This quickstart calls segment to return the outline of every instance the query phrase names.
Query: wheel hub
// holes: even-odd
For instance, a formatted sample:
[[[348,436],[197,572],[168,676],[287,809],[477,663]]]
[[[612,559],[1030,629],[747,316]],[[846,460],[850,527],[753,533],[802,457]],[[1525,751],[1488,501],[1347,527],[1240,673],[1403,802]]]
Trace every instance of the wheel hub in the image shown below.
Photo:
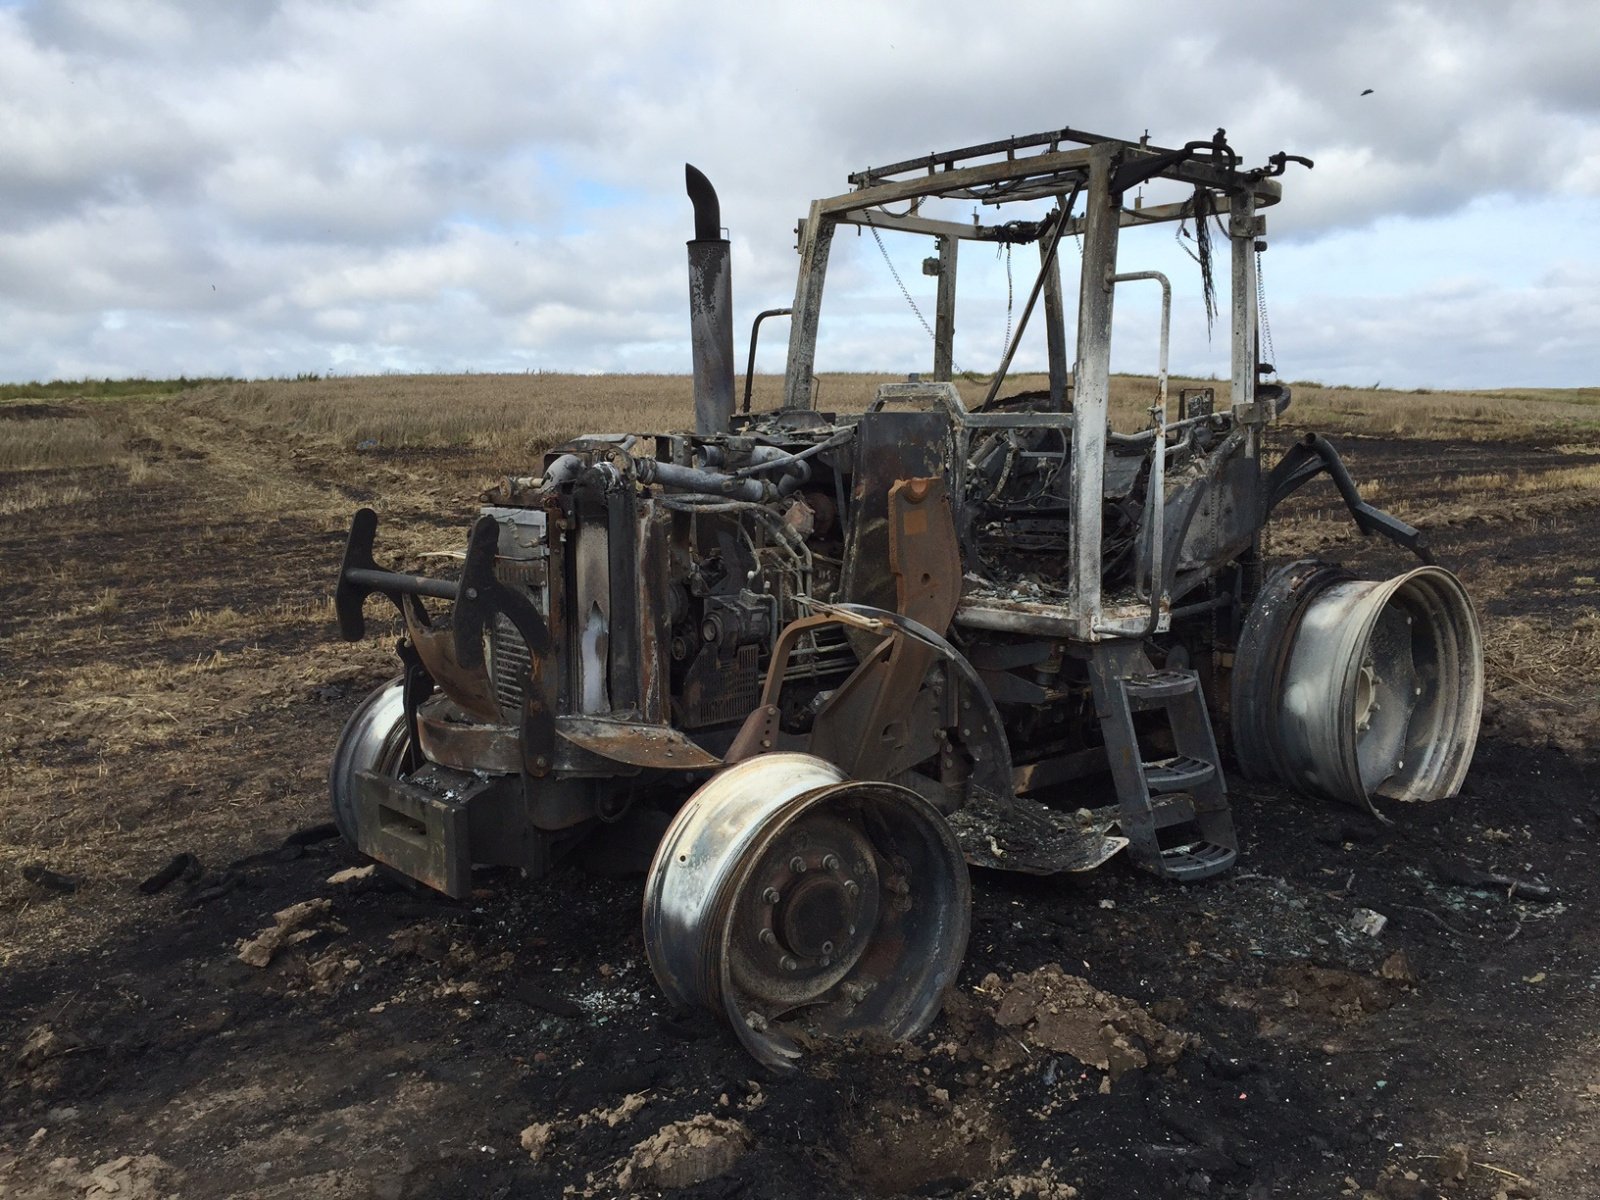
[[[880,888],[876,853],[861,830],[825,811],[804,816],[762,855],[732,904],[734,974],[742,990],[751,997],[783,1008],[813,1002],[845,976],[861,957],[878,922]]]

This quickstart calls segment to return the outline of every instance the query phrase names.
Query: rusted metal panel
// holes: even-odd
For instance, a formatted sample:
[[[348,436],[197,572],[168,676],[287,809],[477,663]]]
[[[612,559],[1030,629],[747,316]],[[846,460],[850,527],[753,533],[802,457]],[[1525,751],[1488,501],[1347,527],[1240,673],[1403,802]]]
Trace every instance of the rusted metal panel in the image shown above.
[[[719,766],[722,760],[699,746],[685,735],[669,726],[571,715],[556,717],[555,728],[561,738],[599,757],[633,766],[669,770],[701,770]]]
[[[522,746],[519,728],[515,725],[462,719],[464,714],[454,710],[449,696],[435,697],[420,707],[417,714],[417,729],[421,749],[430,761],[461,770],[516,774],[522,769]]]
[[[896,587],[889,563],[889,493],[896,482],[904,479],[944,477],[955,457],[953,431],[948,414],[942,410],[918,412],[887,411],[864,413],[857,427],[848,534],[839,595],[851,601],[892,610],[896,604]]]
[[[465,668],[456,661],[454,636],[450,629],[434,629],[423,624],[415,611],[408,607],[405,611],[405,625],[407,634],[428,674],[454,702],[467,712],[483,720],[496,721],[500,718],[500,705],[491,679],[483,664]]]
[[[935,631],[947,630],[961,595],[962,566],[947,487],[942,476],[899,480],[890,488],[888,500],[890,569],[896,580],[897,611]]]

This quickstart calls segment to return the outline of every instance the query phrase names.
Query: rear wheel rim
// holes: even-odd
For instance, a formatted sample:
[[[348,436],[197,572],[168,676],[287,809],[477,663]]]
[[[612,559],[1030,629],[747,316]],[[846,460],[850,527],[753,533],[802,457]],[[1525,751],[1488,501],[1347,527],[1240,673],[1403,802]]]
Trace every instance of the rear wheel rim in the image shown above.
[[[397,777],[402,773],[411,745],[405,714],[403,678],[396,678],[372,692],[346,722],[336,746],[329,773],[330,800],[334,821],[344,839],[352,845],[358,845],[359,810],[356,785],[359,772],[366,771]]]

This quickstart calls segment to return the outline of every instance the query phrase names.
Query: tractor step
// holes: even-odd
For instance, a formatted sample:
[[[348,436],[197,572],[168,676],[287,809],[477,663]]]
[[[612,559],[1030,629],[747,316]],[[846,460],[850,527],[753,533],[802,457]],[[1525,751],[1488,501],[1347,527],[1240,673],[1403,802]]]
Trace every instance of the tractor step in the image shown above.
[[[1162,670],[1126,678],[1122,682],[1130,707],[1137,711],[1164,707],[1170,700],[1198,691],[1198,678],[1192,670]]]
[[[1130,843],[1130,851],[1141,866],[1167,878],[1195,881],[1228,869],[1237,857],[1237,846],[1220,761],[1198,676],[1192,670],[1153,669],[1140,641],[1115,640],[1096,643],[1088,657],[1097,715],[1118,795],[1117,824]],[[1136,712],[1164,714],[1171,734],[1172,754],[1150,757],[1140,743],[1140,732],[1133,719]]]
[[[1217,768],[1214,763],[1182,755],[1175,755],[1170,757],[1142,763],[1147,788],[1153,793],[1188,792],[1216,777]]]
[[[1201,842],[1162,850],[1163,875],[1179,880],[1198,880],[1220,873],[1233,865],[1237,857],[1237,848]]]

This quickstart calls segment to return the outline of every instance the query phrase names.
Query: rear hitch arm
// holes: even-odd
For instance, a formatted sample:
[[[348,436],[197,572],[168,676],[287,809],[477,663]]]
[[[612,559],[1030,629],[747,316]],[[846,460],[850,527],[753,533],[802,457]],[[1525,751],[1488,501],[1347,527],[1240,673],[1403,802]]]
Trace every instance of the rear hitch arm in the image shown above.
[[[1413,553],[1423,563],[1433,565],[1435,560],[1420,531],[1391,514],[1364,501],[1334,446],[1318,433],[1308,433],[1289,450],[1263,481],[1261,520],[1263,526],[1277,505],[1320,474],[1327,472],[1358,528],[1365,535],[1377,533]]]

